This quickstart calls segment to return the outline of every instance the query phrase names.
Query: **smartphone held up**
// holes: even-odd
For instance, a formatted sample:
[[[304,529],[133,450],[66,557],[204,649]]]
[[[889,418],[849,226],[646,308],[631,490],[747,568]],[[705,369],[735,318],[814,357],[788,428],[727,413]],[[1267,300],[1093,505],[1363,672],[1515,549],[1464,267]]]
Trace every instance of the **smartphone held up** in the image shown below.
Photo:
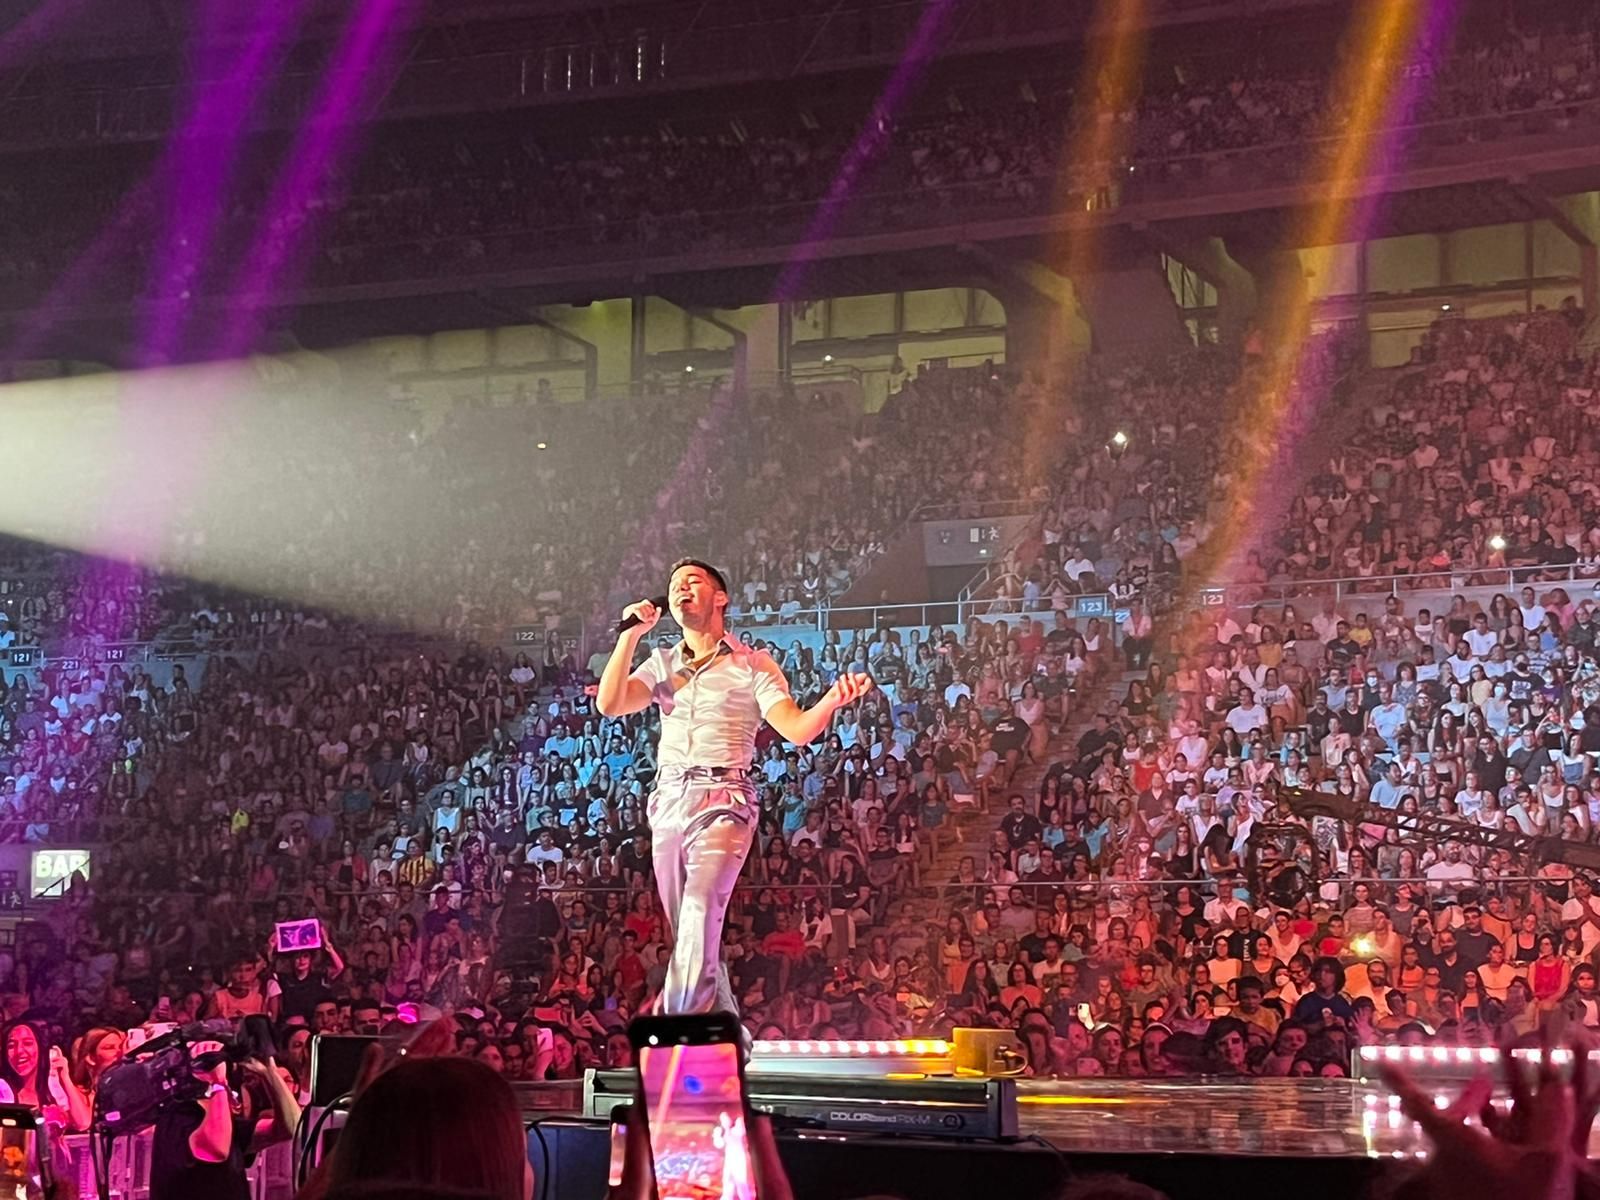
[[[30,1107],[16,1104],[0,1104],[0,1200],[43,1200],[54,1190],[49,1146],[37,1113]]]
[[[638,1018],[629,1031],[640,1073],[644,1114],[659,1200],[758,1200],[761,1193],[748,1137],[749,1113],[742,1067],[741,1029],[736,1018],[727,1013],[690,1016]]]

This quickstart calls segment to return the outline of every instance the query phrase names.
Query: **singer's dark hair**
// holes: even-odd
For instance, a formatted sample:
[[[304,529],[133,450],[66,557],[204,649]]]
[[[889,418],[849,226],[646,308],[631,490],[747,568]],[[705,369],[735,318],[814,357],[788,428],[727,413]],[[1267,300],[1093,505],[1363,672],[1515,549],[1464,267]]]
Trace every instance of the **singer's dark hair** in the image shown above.
[[[706,573],[723,593],[729,593],[729,588],[724,576],[718,569],[701,559],[690,557],[680,559],[673,564],[669,572],[669,579],[680,569],[686,566],[694,566]]]

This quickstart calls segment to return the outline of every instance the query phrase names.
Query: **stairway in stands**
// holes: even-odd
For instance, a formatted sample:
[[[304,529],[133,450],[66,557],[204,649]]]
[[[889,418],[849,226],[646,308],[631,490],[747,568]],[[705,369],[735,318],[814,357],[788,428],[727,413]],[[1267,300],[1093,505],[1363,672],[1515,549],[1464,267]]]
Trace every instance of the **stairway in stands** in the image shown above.
[[[1243,562],[1248,552],[1258,550],[1266,563],[1276,556],[1276,548],[1266,543],[1283,529],[1295,496],[1304,494],[1313,480],[1326,471],[1330,459],[1350,446],[1353,433],[1371,421],[1373,410],[1387,402],[1398,378],[1415,368],[1404,367],[1385,369],[1368,368],[1360,374],[1341,402],[1324,401],[1308,422],[1304,430],[1277,447],[1278,456],[1271,469],[1269,485],[1258,489],[1252,498],[1253,511],[1246,527],[1255,532],[1254,544],[1204,548],[1191,560],[1218,564],[1227,572]],[[1228,579],[1189,578],[1184,587],[1191,595],[1205,587],[1228,583]],[[1218,535],[1228,539],[1235,535],[1226,520],[1217,523]],[[1213,516],[1226,511],[1225,497],[1213,497]],[[1158,632],[1157,645],[1165,642]]]
[[[917,918],[942,928],[950,909],[941,899],[943,888],[955,877],[961,858],[972,854],[980,878],[986,870],[988,848],[995,830],[1008,809],[1007,797],[1014,792],[1026,797],[1029,809],[1033,811],[1043,776],[1054,762],[1075,758],[1077,740],[1092,726],[1097,712],[1114,710],[1132,679],[1141,678],[1143,673],[1124,672],[1114,668],[1103,683],[1078,693],[1064,723],[1055,729],[1039,762],[1024,764],[1007,789],[993,791],[988,812],[965,812],[955,819],[964,840],[948,844],[935,855],[931,866],[923,870],[920,885],[901,897],[912,904]]]
[[[973,855],[980,878],[986,869],[988,846],[1007,809],[1006,796],[1021,791],[1032,807],[1041,781],[1051,762],[1074,757],[1077,740],[1092,724],[1096,712],[1114,712],[1130,682],[1145,673],[1124,671],[1118,658],[1102,683],[1077,695],[1065,723],[1055,730],[1041,761],[1023,766],[1009,788],[992,794],[988,812],[966,812],[954,818],[963,840],[945,845],[923,871],[919,885],[898,897],[893,907],[897,911],[901,901],[910,901],[917,918],[941,929],[949,910],[940,898],[943,889],[955,875],[962,856]],[[1326,467],[1329,457],[1350,443],[1351,433],[1370,420],[1374,409],[1386,403],[1398,379],[1414,367],[1364,370],[1343,403],[1324,405],[1303,435],[1274,468],[1273,485],[1262,499],[1270,511],[1261,513],[1255,527],[1264,531],[1280,528],[1294,496]],[[1203,586],[1205,581],[1189,580],[1190,590]]]

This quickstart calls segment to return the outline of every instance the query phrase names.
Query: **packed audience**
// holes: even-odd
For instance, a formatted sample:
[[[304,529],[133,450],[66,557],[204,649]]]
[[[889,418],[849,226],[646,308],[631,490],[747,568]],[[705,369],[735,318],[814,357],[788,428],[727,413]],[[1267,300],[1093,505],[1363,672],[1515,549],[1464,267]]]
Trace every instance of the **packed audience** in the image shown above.
[[[453,1016],[457,1050],[513,1080],[567,1078],[629,1054],[623,1030],[661,983],[671,931],[656,902],[644,805],[654,773],[651,717],[600,718],[563,622],[578,611],[600,629],[689,543],[730,568],[733,625],[772,650],[805,701],[846,671],[869,671],[880,686],[813,747],[761,741],[762,841],[732,910],[726,968],[756,1037],[888,1037],[985,1024],[1016,1028],[1032,1075],[1344,1074],[1356,1046],[1385,1041],[1486,1045],[1553,1019],[1600,1026],[1600,904],[1583,866],[1600,817],[1600,676],[1592,579],[1600,576],[1600,466],[1585,419],[1600,368],[1577,348],[1585,314],[1571,308],[1483,322],[1440,321],[1399,381],[1253,553],[1221,609],[1175,617],[1184,561],[1204,542],[1249,433],[1230,424],[1263,365],[1215,351],[1097,361],[1070,384],[984,369],[919,373],[875,416],[722,388],[570,408],[539,394],[460,408],[429,429],[402,403],[346,407],[288,462],[286,601],[182,580],[259,516],[246,504],[180,505],[166,571],[136,570],[15,544],[0,573],[0,648],[48,646],[55,660],[125,642],[164,641],[205,659],[197,674],[101,661],[12,676],[0,698],[0,841],[101,845],[90,877],[73,879],[0,961],[0,1077],[67,1127],[83,1126],[99,1073],[152,1024],[265,1014],[282,1030],[286,1066],[305,1091],[312,1034],[373,1031]],[[347,180],[330,253],[348,267],[374,240],[588,223],[588,242],[675,236],[721,206],[813,200],[839,145],[756,141],[739,145],[614,142],[580,157],[467,155],[464,173],[393,154],[372,181]],[[816,648],[784,632],[847,594],[916,506],[981,496],[1028,499],[1042,521],[994,570],[981,614],[959,629],[830,631]],[[1179,95],[1149,86],[1132,115],[1135,164],[1302,137],[1320,115],[1323,81],[1297,81],[1287,70],[1258,84],[1186,73]],[[881,172],[905,197],[971,183],[1028,198],[1054,173],[1059,120],[994,112],[899,128]],[[1492,114],[1584,100],[1593,30],[1469,47],[1437,68],[1411,119]],[[242,497],[268,487],[256,449],[319,397],[282,398],[240,415],[211,472]],[[1358,346],[1340,329],[1309,355],[1297,386],[1336,395]],[[475,633],[521,625],[533,632],[529,654],[483,648]],[[1304,793],[1374,806],[1353,823],[1305,811]],[[319,921],[317,949],[279,946],[277,922]],[[1101,594],[1127,616],[1075,618],[1074,597]],[[648,426],[652,440],[618,459],[617,423]],[[1452,593],[1440,612],[1411,601],[1423,586]],[[473,534],[425,515],[470,512]],[[377,632],[390,622],[427,633],[399,642]]]
[[[1600,484],[1585,422],[1600,366],[1576,347],[1586,315],[1570,301],[1559,310],[1470,322],[1450,317],[1435,323],[1417,354],[1421,369],[1410,371],[1294,502],[1281,538],[1260,548],[1234,582],[1272,584],[1279,591],[1297,582],[1339,579],[1360,591],[1363,580],[1401,576],[1403,589],[1449,588],[1451,576],[1481,584],[1594,577],[1600,567],[1600,524],[1594,516],[1594,495]],[[1541,630],[1527,630],[1536,650]]]
[[[726,964],[751,1032],[766,1037],[887,1037],[986,1023],[1016,1028],[1033,1074],[1342,1074],[1354,1046],[1381,1041],[1487,1044],[1551,1017],[1600,1025],[1594,956],[1600,917],[1585,872],[1525,853],[1541,837],[1587,844],[1600,817],[1600,673],[1594,665],[1595,604],[1532,566],[1525,592],[1457,598],[1437,617],[1391,594],[1323,603],[1303,621],[1290,602],[1149,623],[1186,553],[1205,537],[1207,464],[1225,448],[1199,419],[1234,402],[1250,371],[1214,352],[1109,364],[1079,383],[1109,392],[1136,434],[1119,443],[1092,411],[1068,420],[1039,535],[1003,568],[987,613],[954,630],[831,632],[817,649],[765,629],[750,595],[742,626],[777,656],[804,701],[845,671],[868,670],[881,686],[814,747],[761,741],[762,840],[732,910]],[[37,1020],[36,1040],[74,1050],[65,1069],[85,1096],[130,1029],[154,1021],[266,1013],[280,1023],[302,1089],[313,1032],[378,1029],[453,1014],[461,1049],[513,1079],[563,1078],[628,1054],[622,1030],[660,983],[671,936],[655,901],[643,805],[653,774],[651,718],[599,718],[585,693],[586,666],[554,652],[537,659],[469,645],[419,654],[348,627],[281,641],[272,653],[214,651],[199,680],[112,665],[12,681],[3,706],[3,837],[47,844],[67,833],[108,847],[2,962],[6,1015]],[[1589,377],[1564,313],[1481,323],[1442,322],[1384,405],[1353,418],[1372,440],[1363,462],[1397,497],[1462,480],[1580,470],[1586,458],[1540,458],[1537,430],[1512,411],[1502,437],[1450,437],[1498,413],[1507,376],[1546,414]],[[987,371],[920,378],[889,410],[881,436],[935,464],[940,422],[975,402],[1024,415],[1054,392],[1038,380],[995,381]],[[872,536],[845,520],[879,495],[840,463],[835,527],[771,526],[739,547],[736,521],[692,530],[785,593],[790,571],[820,568],[807,543],[855,546]],[[743,453],[787,454],[785,422],[755,407],[735,425]],[[1302,788],[1384,810],[1354,824],[1296,810]],[[1108,590],[1130,609],[1120,628],[1071,616],[1070,597]],[[275,922],[319,919],[321,949],[279,954]],[[1030,470],[996,465],[998,445],[980,441],[973,459],[1020,486]],[[1414,504],[1376,511],[1427,523],[1445,506]],[[1333,342],[1314,378],[1332,387],[1344,358]],[[947,466],[949,488],[975,487],[967,466]],[[671,491],[662,527],[683,536]],[[1427,405],[1448,416],[1416,431]]]
[[[700,250],[794,237],[803,232],[865,126],[873,127],[875,152],[854,170],[856,198],[836,231],[907,227],[967,213],[1034,212],[1067,196],[1113,205],[1238,170],[1227,157],[1251,150],[1250,174],[1297,175],[1314,162],[1323,138],[1340,134],[1352,99],[1333,92],[1341,73],[1326,51],[1338,32],[1330,29],[1256,47],[1257,62],[1169,47],[1152,56],[1136,98],[1118,118],[1127,134],[1112,140],[1114,162],[1065,161],[1068,132],[1093,119],[1101,95],[1048,70],[1029,82],[1025,99],[1013,89],[978,84],[957,104],[941,102],[895,114],[834,110],[832,95],[800,100],[827,118],[774,129],[766,119],[741,122],[737,133],[607,134],[576,140],[563,128],[538,136],[520,126],[501,133],[475,120],[469,130],[406,131],[377,141],[359,163],[333,170],[303,211],[279,215],[271,229],[287,243],[318,222],[316,281],[331,284],[423,275],[516,257],[541,262],[594,257],[599,246]],[[1534,127],[1567,128],[1591,118],[1598,37],[1592,7],[1560,3],[1518,13],[1519,24],[1462,30],[1450,46],[1424,44],[1404,70],[1417,81],[1386,119],[1413,128],[1411,146],[1491,140]],[[0,193],[7,216],[0,234],[0,290],[33,299],[109,222],[119,221],[120,236],[104,253],[104,273],[128,282],[143,279],[163,210],[161,188],[135,189],[136,176],[90,159],[94,166],[63,164],[57,188],[14,185]],[[165,296],[222,289],[230,280],[207,278],[124,283],[131,293]],[[256,207],[242,202],[224,214],[225,243],[244,245],[262,231]],[[245,166],[246,195],[266,194],[277,162],[266,156]],[[231,265],[243,255],[232,250],[214,256]]]
[[[5,587],[24,645],[45,645],[49,662],[159,628],[207,662],[194,680],[180,663],[158,684],[142,664],[48,667],[35,688],[21,671],[12,676],[0,724],[0,838],[33,844],[104,843],[90,880],[68,890],[6,970],[21,1005],[55,1023],[42,1034],[64,1047],[81,1028],[266,1011],[293,1029],[337,1027],[303,997],[285,1006],[276,1000],[292,958],[271,953],[275,919],[321,919],[325,960],[299,979],[331,982],[350,1029],[349,1004],[371,998],[384,1020],[442,1011],[514,1011],[530,1039],[544,1029],[545,1065],[527,1070],[567,1076],[594,1057],[640,1000],[663,955],[640,807],[654,770],[648,725],[602,721],[590,710],[580,665],[554,641],[529,656],[465,649],[416,653],[427,639],[394,639],[315,609],[157,580],[131,570],[37,552],[20,559]],[[842,414],[824,404],[796,431],[759,400],[731,426],[741,460],[771,463],[726,499],[746,513],[783,464],[822,445],[810,505],[771,510],[759,544],[733,521],[683,530],[678,514],[722,510],[711,490],[684,505],[671,479],[655,512],[667,534],[709,539],[776,595],[825,570],[827,582],[807,599],[826,603],[923,495],[949,499],[1008,475],[982,465],[999,444],[981,425],[1022,409],[987,370],[911,379],[883,415],[853,428],[858,449],[874,453],[884,469],[862,473],[851,455],[835,457]],[[430,438],[379,441],[408,474],[462,459],[450,436],[506,443],[505,472],[484,479],[472,512],[491,515],[546,414],[540,404],[460,413]],[[802,698],[818,694],[858,658],[892,680],[876,644],[836,642],[814,656],[774,641]],[[345,566],[370,592],[362,611],[385,615],[383,546],[365,546]],[[535,581],[598,587],[599,571],[513,558]],[[764,591],[741,588],[741,618],[755,629],[789,619],[782,609],[763,616]],[[890,892],[900,884],[869,831],[872,876]],[[313,450],[303,468],[306,494],[317,495],[328,471]],[[851,927],[883,916],[883,898],[838,914]],[[483,553],[439,544],[465,579]],[[577,995],[577,1014],[552,1038],[550,1015]],[[600,1026],[594,986],[603,972],[612,1015]],[[914,823],[896,833],[896,855],[923,839]],[[523,587],[522,593],[558,608],[567,594]],[[493,1054],[517,1058],[497,1025]],[[368,504],[400,503],[394,481]],[[209,525],[193,545],[238,531]],[[967,442],[961,455],[938,452],[956,434]],[[480,603],[498,594],[489,586],[460,593]],[[595,519],[568,505],[574,531]],[[893,443],[908,456],[902,467],[880,449]],[[477,627],[440,621],[440,637]],[[251,470],[243,457],[233,465],[247,489]],[[355,421],[340,442],[374,431]],[[593,952],[568,936],[591,929]],[[775,815],[782,789],[769,771]],[[324,560],[307,545],[308,571]],[[720,487],[709,472],[692,487]]]
[[[977,499],[1026,500],[1036,498],[1038,467],[1009,452],[1007,439],[1018,431],[1046,427],[1048,395],[1037,387],[1015,386],[988,364],[972,369],[919,369],[915,375],[900,374],[900,387],[882,411],[867,419],[849,417],[842,403],[815,396],[795,411],[775,396],[759,395],[712,410],[706,422],[719,430],[714,463],[701,457],[710,450],[701,442],[657,503],[657,511],[623,561],[609,611],[658,587],[669,563],[689,544],[728,567],[737,582],[729,607],[730,623],[760,626],[816,621],[816,610],[828,608],[847,594],[917,508],[951,506]],[[870,604],[894,596],[857,595],[853,602]],[[751,469],[728,472],[729,463],[751,464]]]

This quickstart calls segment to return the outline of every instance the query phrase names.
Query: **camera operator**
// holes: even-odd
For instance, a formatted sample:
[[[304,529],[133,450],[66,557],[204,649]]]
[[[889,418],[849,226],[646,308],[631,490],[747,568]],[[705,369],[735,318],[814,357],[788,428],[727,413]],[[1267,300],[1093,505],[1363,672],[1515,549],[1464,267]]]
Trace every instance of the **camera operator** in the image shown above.
[[[231,1088],[227,1062],[196,1068],[195,1075],[209,1086],[202,1098],[167,1106],[156,1120],[152,1154],[150,1200],[249,1200],[250,1192],[245,1173],[251,1155],[268,1146],[290,1138],[301,1114],[292,1089],[271,1059],[247,1058],[239,1065]],[[195,1042],[190,1057],[198,1059],[224,1051],[220,1041]]]

